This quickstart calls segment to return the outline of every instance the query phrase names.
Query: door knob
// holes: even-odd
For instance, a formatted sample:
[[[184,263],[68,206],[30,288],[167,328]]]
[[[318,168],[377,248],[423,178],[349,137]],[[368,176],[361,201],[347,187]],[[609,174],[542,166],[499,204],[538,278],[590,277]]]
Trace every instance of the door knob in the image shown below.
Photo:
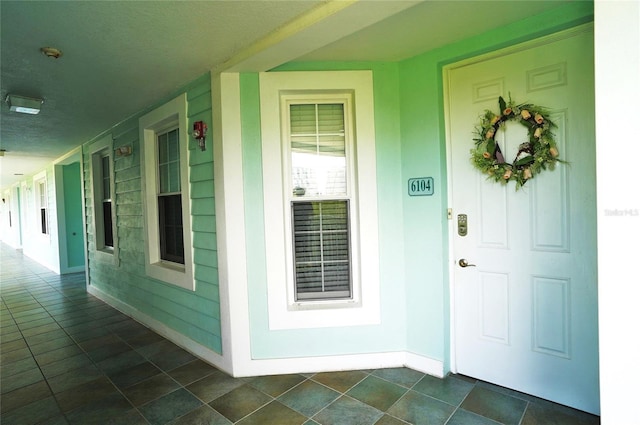
[[[466,259],[463,258],[458,261],[459,266],[464,268],[469,267],[474,267],[477,265],[473,264],[469,264]]]

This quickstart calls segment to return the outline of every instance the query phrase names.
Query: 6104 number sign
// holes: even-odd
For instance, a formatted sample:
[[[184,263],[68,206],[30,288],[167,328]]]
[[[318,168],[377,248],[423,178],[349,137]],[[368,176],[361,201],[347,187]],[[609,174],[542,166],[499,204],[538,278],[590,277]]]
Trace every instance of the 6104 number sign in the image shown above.
[[[409,196],[428,196],[433,195],[434,191],[433,177],[423,177],[421,178],[412,178],[408,180],[408,192]]]

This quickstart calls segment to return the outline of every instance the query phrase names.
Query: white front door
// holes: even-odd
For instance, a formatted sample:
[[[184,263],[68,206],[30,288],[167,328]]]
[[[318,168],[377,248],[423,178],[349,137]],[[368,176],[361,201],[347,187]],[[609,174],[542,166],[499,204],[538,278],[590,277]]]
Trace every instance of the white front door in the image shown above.
[[[599,413],[597,295],[596,268],[596,236],[593,41],[592,27],[587,26],[533,42],[502,53],[449,67],[444,71],[448,98],[447,125],[451,171],[451,197],[453,218],[452,253],[454,368],[457,372],[593,413]],[[538,174],[516,192],[515,181],[505,185],[488,180],[470,163],[470,150],[474,145],[474,129],[485,109],[499,113],[498,97],[546,107],[558,127],[554,132],[561,158],[569,163]],[[519,145],[527,140],[526,128],[514,121],[507,121],[497,139],[507,162],[512,162]],[[458,218],[466,215],[467,235],[459,235]],[[458,262],[462,259],[475,266],[462,267]]]

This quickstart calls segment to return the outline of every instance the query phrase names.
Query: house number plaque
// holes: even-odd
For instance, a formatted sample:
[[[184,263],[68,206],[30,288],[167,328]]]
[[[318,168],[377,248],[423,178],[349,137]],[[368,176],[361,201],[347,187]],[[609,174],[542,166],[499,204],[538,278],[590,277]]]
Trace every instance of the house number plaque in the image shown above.
[[[429,196],[433,195],[434,191],[434,185],[432,177],[423,177],[419,178],[410,178],[408,181],[408,192],[409,196]]]

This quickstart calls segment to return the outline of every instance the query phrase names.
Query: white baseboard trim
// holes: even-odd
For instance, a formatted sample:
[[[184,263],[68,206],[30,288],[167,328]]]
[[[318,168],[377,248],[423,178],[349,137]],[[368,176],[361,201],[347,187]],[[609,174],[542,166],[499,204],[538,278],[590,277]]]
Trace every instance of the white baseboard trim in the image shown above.
[[[229,363],[222,355],[212,350],[176,331],[168,327],[161,322],[141,312],[134,307],[108,294],[92,285],[87,285],[87,291],[94,296],[126,315],[141,323],[160,335],[205,361],[222,370],[227,373],[231,374]]]
[[[271,375],[301,373],[312,373],[385,368],[400,367],[404,366],[404,352],[389,352],[387,353],[368,353],[362,354],[288,358],[268,359],[253,359],[246,361],[234,368],[236,377],[246,377],[260,375]]]
[[[234,377],[243,377],[300,373],[312,373],[337,371],[406,367],[440,378],[444,377],[444,366],[443,362],[413,353],[402,351],[379,353],[372,353],[310,357],[267,359],[236,359],[235,364],[229,359],[172,329],[155,319],[141,312],[134,307],[117,299],[92,285],[87,285],[88,292],[111,306],[144,325],[188,351]]]
[[[405,356],[406,354],[405,366],[412,369],[434,376],[440,378],[444,378],[445,375],[444,364],[442,361],[437,360],[406,351]]]
[[[303,373],[331,372],[336,371],[406,367],[441,378],[444,376],[444,363],[426,357],[402,351],[396,352],[355,354],[351,355],[340,355],[313,357],[270,359],[252,359],[234,367],[235,377],[244,377],[260,375],[275,375],[280,374]]]

